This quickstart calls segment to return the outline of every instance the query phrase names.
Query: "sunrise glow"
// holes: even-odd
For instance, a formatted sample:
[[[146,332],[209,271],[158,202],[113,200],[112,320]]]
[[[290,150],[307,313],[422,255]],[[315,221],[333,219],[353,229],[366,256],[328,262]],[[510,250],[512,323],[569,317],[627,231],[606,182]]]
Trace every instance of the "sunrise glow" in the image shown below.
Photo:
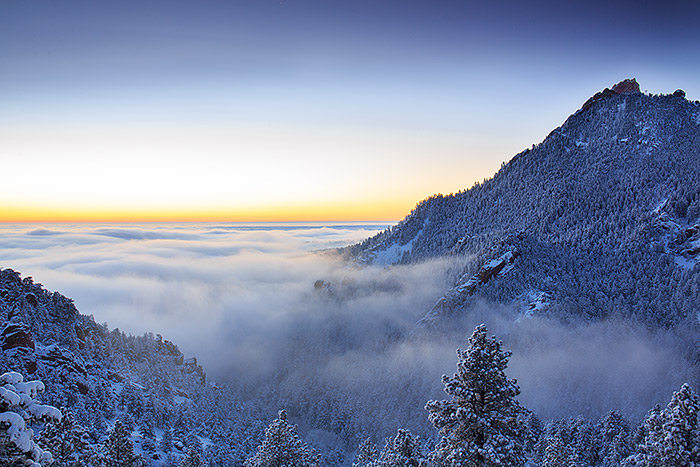
[[[671,42],[673,28],[664,29],[664,14],[625,11],[616,16],[614,4],[604,6],[616,23],[599,23],[595,37],[590,39],[588,19],[599,18],[595,5],[584,11],[559,11],[556,23],[547,21],[550,8],[502,6],[459,2],[211,2],[50,2],[3,2],[0,8],[0,63],[12,65],[0,67],[0,157],[3,179],[0,185],[0,222],[181,220],[185,221],[400,220],[422,199],[436,193],[456,192],[492,176],[504,161],[541,140],[602,86],[633,75],[652,90],[684,85],[690,99],[697,97],[698,67],[692,41]],[[646,29],[650,21],[659,34],[637,37],[629,31]]]

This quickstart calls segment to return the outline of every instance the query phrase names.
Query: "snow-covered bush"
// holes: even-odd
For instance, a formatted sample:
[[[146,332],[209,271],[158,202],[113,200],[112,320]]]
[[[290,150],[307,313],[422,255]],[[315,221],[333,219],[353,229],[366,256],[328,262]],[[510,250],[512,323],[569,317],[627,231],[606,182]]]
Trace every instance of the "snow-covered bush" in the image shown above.
[[[34,432],[27,424],[61,420],[61,412],[53,406],[39,404],[34,398],[45,389],[44,384],[40,381],[32,381],[24,382],[23,376],[16,372],[6,372],[0,376],[0,464],[5,465],[25,465],[34,467],[48,465],[53,462],[51,453],[40,448],[33,440]]]

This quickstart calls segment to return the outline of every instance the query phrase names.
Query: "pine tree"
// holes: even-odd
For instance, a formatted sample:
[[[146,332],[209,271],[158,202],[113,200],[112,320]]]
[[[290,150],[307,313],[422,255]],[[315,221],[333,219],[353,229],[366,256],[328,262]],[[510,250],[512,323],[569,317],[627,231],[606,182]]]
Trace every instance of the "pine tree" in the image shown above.
[[[352,467],[369,467],[373,465],[378,459],[378,450],[376,445],[372,443],[370,438],[368,438],[359,445],[357,454],[353,463]]]
[[[564,428],[569,436],[561,438],[566,442],[570,444],[577,456],[584,465],[596,465],[600,448],[598,443],[596,427],[582,416],[580,416],[568,420]]]
[[[598,457],[601,461],[602,467],[610,467],[619,466],[625,458],[631,454],[631,437],[629,424],[625,418],[617,411],[614,410],[607,413],[600,421],[598,425],[599,450]]]
[[[413,435],[408,431],[403,429],[399,429],[395,437],[387,439],[385,446],[380,454],[379,461],[373,465],[380,467],[424,467],[429,464],[423,453],[419,437]]]
[[[76,423],[72,412],[64,407],[61,408],[62,417],[60,421],[47,424],[44,429],[37,438],[37,442],[52,453],[55,464],[66,467],[84,465],[85,459],[89,454],[86,450],[88,443],[88,435],[84,428]]]
[[[14,372],[7,372],[0,375],[0,465],[15,466],[41,466],[50,464],[54,461],[51,453],[42,449],[33,439],[35,433],[25,423],[46,422],[60,422],[62,414],[59,410],[51,406],[39,404],[35,399],[39,393],[44,391],[44,384],[40,381],[33,381],[25,382],[21,374]]]
[[[695,466],[700,465],[700,399],[686,382],[673,396],[667,407],[660,412],[652,411],[644,424],[646,435],[644,440],[639,446],[636,454],[629,459],[627,465],[650,467],[675,466]]]
[[[172,432],[170,428],[165,428],[163,435],[160,441],[159,446],[160,450],[167,454],[171,452],[173,448],[173,439]]]
[[[541,467],[582,467],[583,463],[579,459],[574,449],[569,445],[565,444],[561,437],[555,435],[555,437],[547,439],[547,446],[542,460],[540,464]]]
[[[140,425],[139,433],[143,441],[141,445],[144,451],[150,453],[154,452],[156,449],[156,438],[154,429],[152,424],[148,420]]]
[[[200,456],[199,452],[195,449],[189,449],[181,463],[180,462],[179,467],[202,467],[205,465]]]
[[[133,467],[141,465],[140,458],[134,453],[133,444],[129,438],[129,433],[123,424],[117,420],[105,444],[105,463],[106,467]]]
[[[443,376],[445,391],[452,400],[429,401],[426,406],[432,423],[443,437],[431,456],[438,466],[469,467],[522,466],[525,462],[524,445],[529,437],[521,417],[528,412],[515,399],[520,392],[515,380],[508,379],[504,373],[511,353],[502,350],[502,342],[493,337],[488,338],[486,326],[482,324],[476,328],[469,340],[469,347],[466,351],[458,350],[458,372],[451,377]]]
[[[273,421],[265,433],[265,438],[254,456],[245,461],[245,467],[282,467],[286,466],[303,467],[318,467],[319,463],[317,454],[298,438],[296,426],[288,424],[286,411],[282,410],[279,414],[279,418]]]

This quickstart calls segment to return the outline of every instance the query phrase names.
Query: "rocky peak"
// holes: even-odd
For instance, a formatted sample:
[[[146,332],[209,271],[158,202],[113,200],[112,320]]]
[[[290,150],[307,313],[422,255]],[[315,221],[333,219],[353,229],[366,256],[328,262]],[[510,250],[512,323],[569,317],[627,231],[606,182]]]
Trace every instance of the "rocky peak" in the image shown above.
[[[611,91],[616,94],[631,94],[640,93],[640,87],[638,83],[635,78],[623,80],[616,84],[611,88]]]
[[[584,111],[588,109],[596,102],[611,96],[621,94],[639,94],[641,91],[638,83],[634,77],[630,79],[625,79],[612,86],[612,88],[607,88],[595,94],[584,103],[580,111]]]

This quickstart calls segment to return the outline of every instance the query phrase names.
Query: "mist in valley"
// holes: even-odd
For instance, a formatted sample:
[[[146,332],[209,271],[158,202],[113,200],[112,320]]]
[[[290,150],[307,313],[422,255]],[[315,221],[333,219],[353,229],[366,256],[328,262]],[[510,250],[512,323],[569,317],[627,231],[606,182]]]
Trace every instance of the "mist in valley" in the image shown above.
[[[360,240],[384,227],[377,225],[302,226],[264,226],[254,229],[225,225],[166,225],[80,226],[14,227],[0,242],[5,267],[11,267],[74,299],[79,310],[128,333],[153,332],[175,342],[186,355],[196,356],[210,378],[249,399],[260,399],[274,410],[285,409],[305,430],[322,429],[352,441],[370,436],[379,441],[401,427],[428,437],[434,434],[423,408],[428,399],[443,398],[441,376],[456,371],[456,348],[467,348],[467,339],[476,325],[484,322],[512,353],[508,373],[521,387],[520,401],[542,419],[584,416],[594,420],[615,408],[637,423],[655,403],[665,404],[683,382],[698,383],[692,340],[679,330],[651,331],[633,322],[612,321],[565,324],[545,315],[524,317],[517,308],[477,302],[436,329],[415,328],[417,323],[460,274],[465,258],[443,258],[418,264],[385,267],[350,264],[333,249]]]

